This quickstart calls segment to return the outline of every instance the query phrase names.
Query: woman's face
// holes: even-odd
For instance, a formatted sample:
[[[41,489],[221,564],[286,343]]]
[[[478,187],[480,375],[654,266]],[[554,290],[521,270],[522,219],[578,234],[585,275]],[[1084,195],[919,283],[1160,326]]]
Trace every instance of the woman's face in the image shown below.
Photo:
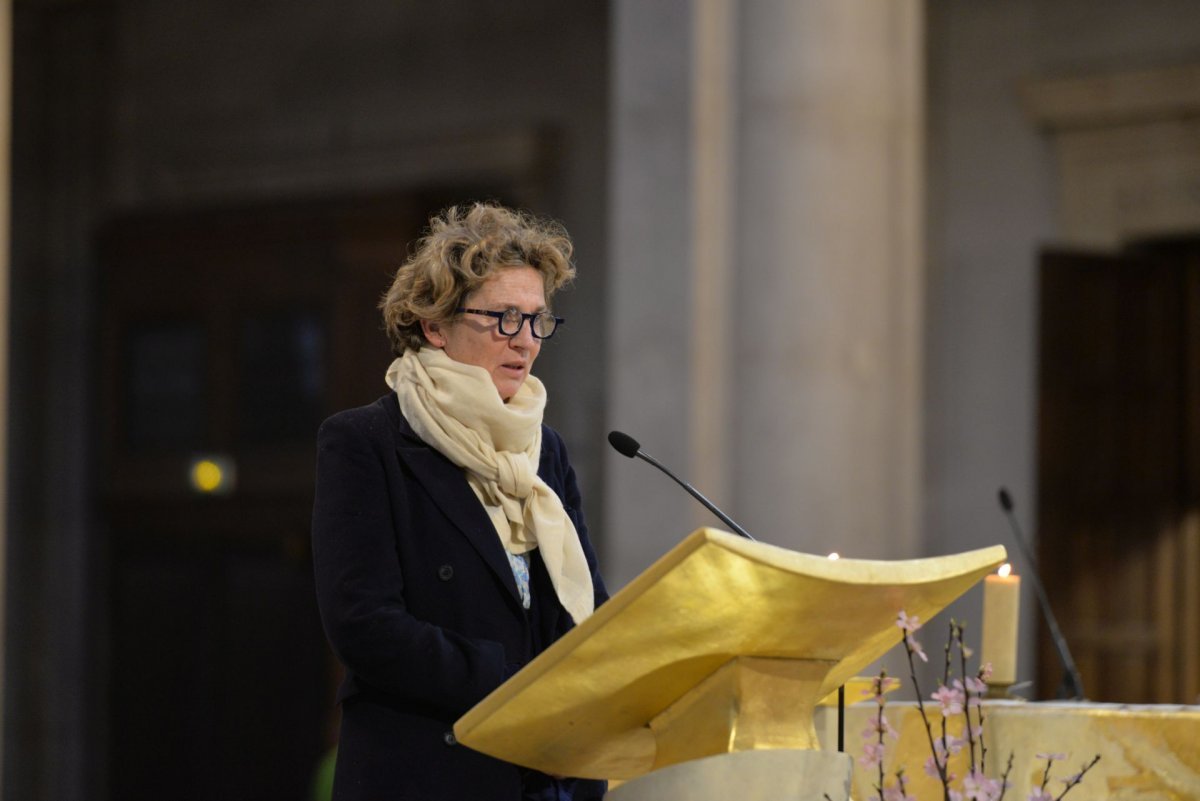
[[[500,334],[497,319],[468,313],[458,315],[450,322],[421,322],[426,339],[456,361],[481,367],[488,371],[503,401],[508,402],[523,385],[540,350],[541,341],[533,336],[530,321],[525,321],[517,334],[511,337]],[[535,313],[547,310],[542,275],[531,266],[517,267],[501,267],[476,290],[463,299],[460,306],[491,311],[502,311],[514,307],[523,313]]]

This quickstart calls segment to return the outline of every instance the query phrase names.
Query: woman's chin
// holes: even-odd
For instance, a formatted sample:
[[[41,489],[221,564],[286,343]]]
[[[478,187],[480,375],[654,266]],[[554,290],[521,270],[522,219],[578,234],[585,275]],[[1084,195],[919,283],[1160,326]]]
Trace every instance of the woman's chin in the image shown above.
[[[518,377],[514,376],[494,376],[494,383],[498,391],[503,402],[507,403],[516,395],[524,383],[526,376],[523,374]]]
[[[503,402],[507,403],[516,395],[520,388],[521,383],[510,381],[502,381],[496,383],[496,387]]]

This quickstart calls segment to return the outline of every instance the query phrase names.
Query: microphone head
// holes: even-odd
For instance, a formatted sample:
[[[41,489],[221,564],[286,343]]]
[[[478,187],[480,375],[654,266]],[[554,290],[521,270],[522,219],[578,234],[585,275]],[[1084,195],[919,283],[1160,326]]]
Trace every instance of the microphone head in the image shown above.
[[[640,449],[639,443],[632,437],[622,432],[613,430],[608,433],[608,440],[612,447],[621,454],[629,458],[634,458]]]
[[[998,497],[1000,505],[1005,512],[1012,512],[1014,507],[1012,499],[1006,488],[1001,487],[998,492]]]

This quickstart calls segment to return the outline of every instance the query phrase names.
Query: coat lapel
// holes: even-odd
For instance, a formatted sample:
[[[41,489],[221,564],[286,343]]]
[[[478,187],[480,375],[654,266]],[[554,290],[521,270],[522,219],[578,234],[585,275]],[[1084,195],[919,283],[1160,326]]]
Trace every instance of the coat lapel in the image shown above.
[[[493,570],[518,606],[521,602],[511,567],[489,516],[465,479],[462,469],[422,441],[403,417],[396,410],[400,432],[397,448],[398,455],[429,494],[440,509],[471,543],[485,563]]]

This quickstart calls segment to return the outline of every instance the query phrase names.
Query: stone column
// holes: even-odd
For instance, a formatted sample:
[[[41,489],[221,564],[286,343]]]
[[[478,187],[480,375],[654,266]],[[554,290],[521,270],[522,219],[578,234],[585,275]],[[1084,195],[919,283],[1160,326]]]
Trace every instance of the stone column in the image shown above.
[[[906,558],[919,552],[922,202],[922,6],[919,0],[698,1],[648,4],[617,0],[614,19],[613,222],[609,419],[612,427],[629,430],[651,452],[689,477],[761,540],[796,549],[871,558]],[[613,455],[608,466],[606,561],[615,586],[623,583],[695,526],[715,521],[663,477]]]

